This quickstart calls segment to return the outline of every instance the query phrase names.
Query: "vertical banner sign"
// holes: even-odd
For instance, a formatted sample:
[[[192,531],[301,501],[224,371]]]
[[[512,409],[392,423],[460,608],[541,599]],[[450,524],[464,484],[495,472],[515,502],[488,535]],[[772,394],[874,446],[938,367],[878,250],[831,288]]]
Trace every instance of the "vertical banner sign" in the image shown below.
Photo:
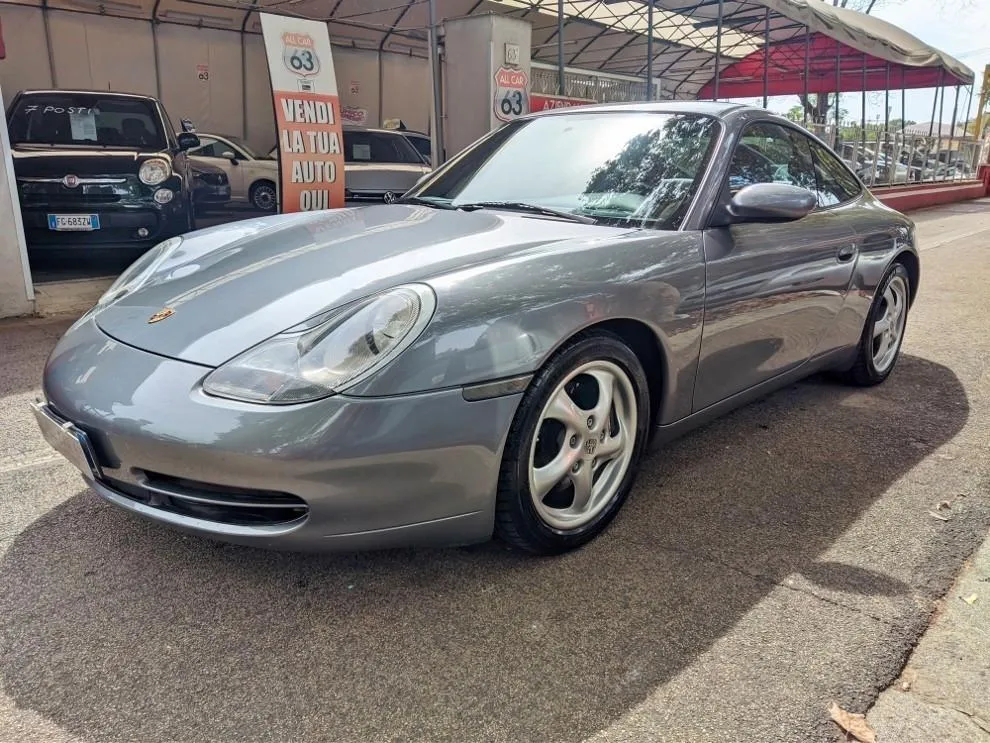
[[[529,113],[528,84],[528,77],[525,71],[510,67],[500,66],[494,75],[495,89],[493,104],[493,113],[498,120],[508,122],[518,117]]]
[[[328,30],[325,23],[260,13],[260,17],[269,68],[277,127],[280,175],[280,210],[285,213],[344,207],[344,162],[339,98]]]

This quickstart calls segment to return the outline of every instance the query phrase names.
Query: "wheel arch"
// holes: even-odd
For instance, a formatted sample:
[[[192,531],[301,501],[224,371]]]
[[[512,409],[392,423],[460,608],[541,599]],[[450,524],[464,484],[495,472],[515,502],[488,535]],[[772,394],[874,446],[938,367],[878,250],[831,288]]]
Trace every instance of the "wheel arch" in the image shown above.
[[[909,249],[905,249],[896,255],[890,264],[900,263],[904,266],[908,273],[910,295],[909,300],[912,305],[916,297],[920,281],[920,261],[918,255],[913,251]]]
[[[668,362],[664,345],[655,331],[646,323],[637,319],[621,317],[607,319],[587,325],[561,341],[540,363],[541,368],[554,356],[559,348],[577,338],[603,332],[607,332],[619,337],[635,354],[644,368],[649,386],[651,433],[657,422],[668,390]]]

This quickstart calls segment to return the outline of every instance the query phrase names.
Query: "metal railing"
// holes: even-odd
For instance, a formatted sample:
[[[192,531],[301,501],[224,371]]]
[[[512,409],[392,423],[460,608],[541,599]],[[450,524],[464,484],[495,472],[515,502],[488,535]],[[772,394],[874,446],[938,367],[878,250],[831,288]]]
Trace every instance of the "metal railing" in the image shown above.
[[[947,137],[903,135],[899,132],[870,132],[866,140],[839,140],[834,149],[859,176],[867,186],[887,186],[967,180],[976,178],[980,159],[981,142],[970,138],[951,139]]]
[[[647,80],[611,74],[567,68],[564,75],[564,96],[587,99],[602,103],[608,103],[647,100]],[[558,69],[535,61],[531,67],[531,92],[551,95],[558,94]],[[655,84],[654,99],[660,99],[660,86]]]

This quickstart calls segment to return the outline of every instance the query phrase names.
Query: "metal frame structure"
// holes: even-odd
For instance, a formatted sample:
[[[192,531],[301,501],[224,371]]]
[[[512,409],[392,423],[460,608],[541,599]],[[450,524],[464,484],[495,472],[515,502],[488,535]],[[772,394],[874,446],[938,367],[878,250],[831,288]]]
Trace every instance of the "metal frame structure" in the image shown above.
[[[967,67],[889,24],[823,3],[810,4],[799,0],[16,0],[18,5],[35,4],[44,15],[48,56],[52,54],[47,12],[68,11],[151,21],[153,34],[160,23],[229,30],[244,35],[259,32],[258,12],[271,12],[327,22],[334,43],[349,48],[427,58],[431,66],[434,129],[443,128],[440,79],[444,20],[492,12],[524,19],[532,25],[533,89],[600,100],[672,98],[761,98],[765,106],[774,95],[836,95],[831,126],[825,120],[808,121],[809,107],[805,104],[802,123],[842,146],[839,93],[859,92],[864,105],[853,160],[867,167],[866,92],[883,90],[885,106],[883,136],[877,135],[870,178],[877,177],[880,141],[889,146],[890,89],[901,89],[902,123],[905,88],[936,87],[932,118],[944,107],[944,86],[956,86],[956,112],[960,86],[968,86],[971,99],[974,74]],[[931,142],[912,142],[909,163],[918,151],[941,152],[941,126],[937,138],[932,124]],[[906,150],[908,139],[901,125],[901,149]],[[957,138],[952,128],[949,149]]]

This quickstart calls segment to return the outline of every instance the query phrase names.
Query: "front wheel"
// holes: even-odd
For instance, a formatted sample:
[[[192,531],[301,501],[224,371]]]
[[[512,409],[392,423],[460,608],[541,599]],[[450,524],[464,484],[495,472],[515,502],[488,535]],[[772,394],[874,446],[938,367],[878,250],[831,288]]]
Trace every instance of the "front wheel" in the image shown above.
[[[500,477],[496,508],[496,535],[514,547],[536,554],[556,554],[581,546],[602,532],[617,513],[632,487],[638,464],[647,439],[650,414],[648,386],[643,367],[634,352],[618,337],[610,333],[596,333],[577,339],[560,350],[538,373],[520,403],[508,437]]]
[[[257,210],[268,212],[272,211],[276,208],[277,200],[277,196],[275,184],[269,181],[260,181],[251,186],[249,197],[252,204]]]
[[[910,276],[902,263],[894,263],[880,283],[866,322],[854,365],[841,376],[845,382],[858,386],[872,386],[883,382],[891,373],[898,357],[903,340],[910,300]]]

